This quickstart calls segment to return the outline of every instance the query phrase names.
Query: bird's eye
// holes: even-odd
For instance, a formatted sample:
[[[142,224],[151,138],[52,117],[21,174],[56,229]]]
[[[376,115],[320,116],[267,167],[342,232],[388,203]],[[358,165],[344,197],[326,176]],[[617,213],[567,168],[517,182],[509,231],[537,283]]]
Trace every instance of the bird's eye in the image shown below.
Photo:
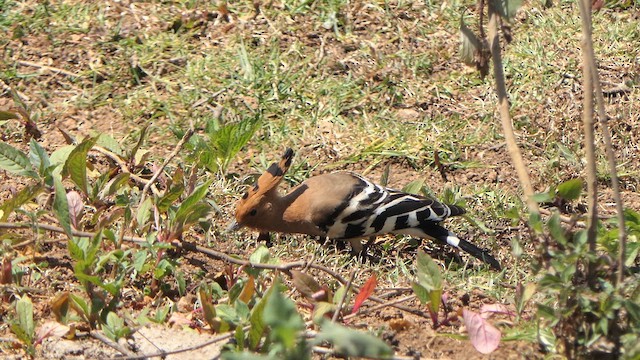
[[[257,211],[258,210],[254,209],[250,211],[249,215],[251,216],[255,216],[257,213]]]

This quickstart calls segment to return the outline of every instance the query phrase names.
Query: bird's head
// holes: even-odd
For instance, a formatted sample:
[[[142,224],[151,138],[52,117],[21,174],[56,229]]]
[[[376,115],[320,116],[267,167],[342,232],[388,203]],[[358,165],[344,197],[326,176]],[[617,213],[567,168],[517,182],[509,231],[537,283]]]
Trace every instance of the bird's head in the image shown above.
[[[291,148],[287,148],[279,163],[272,163],[267,170],[258,179],[254,185],[250,187],[236,203],[236,207],[235,220],[229,226],[228,230],[235,230],[245,226],[253,228],[260,228],[259,224],[264,224],[265,215],[272,209],[272,198],[276,195],[277,187],[281,181],[291,164],[294,152]]]

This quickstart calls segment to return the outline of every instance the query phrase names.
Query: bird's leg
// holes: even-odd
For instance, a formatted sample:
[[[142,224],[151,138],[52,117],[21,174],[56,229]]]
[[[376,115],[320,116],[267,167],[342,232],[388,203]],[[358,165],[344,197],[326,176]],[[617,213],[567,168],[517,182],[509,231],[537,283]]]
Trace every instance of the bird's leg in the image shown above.
[[[258,237],[257,240],[260,241],[265,241],[265,245],[269,248],[273,246],[273,243],[269,232],[260,232]]]

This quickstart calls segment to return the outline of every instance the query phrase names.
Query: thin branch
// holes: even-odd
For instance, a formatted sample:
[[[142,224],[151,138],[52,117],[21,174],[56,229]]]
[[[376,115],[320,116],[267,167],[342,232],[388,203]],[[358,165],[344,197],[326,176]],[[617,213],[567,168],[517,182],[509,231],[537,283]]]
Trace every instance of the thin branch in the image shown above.
[[[338,357],[342,357],[341,354],[333,349],[324,347],[317,346],[313,346],[312,349],[313,352],[318,354],[325,355],[332,355]],[[390,357],[386,357],[383,359],[394,360],[414,360],[415,358],[416,357],[411,357],[396,355]],[[426,358],[422,358],[420,359],[424,359]]]
[[[148,358],[159,357],[164,359],[169,355],[187,352],[197,350],[216,343],[232,338],[235,334],[235,332],[228,332],[228,333],[221,335],[215,337],[208,341],[186,348],[168,351],[163,351],[155,353],[136,356],[116,357],[116,359],[127,360],[140,360]],[[245,333],[249,328],[248,326],[244,328]]]
[[[369,313],[389,306],[393,306],[416,298],[416,295],[411,295],[400,298],[391,300],[372,307],[361,310],[357,313],[346,315],[343,319],[345,321],[357,316]]]
[[[23,93],[17,90],[15,90],[10,86],[2,80],[0,80],[0,85],[2,85],[3,90],[9,93],[10,94],[14,94],[22,101],[26,103],[27,102],[31,101],[30,97]]]
[[[590,253],[595,255],[596,247],[596,234],[598,221],[597,214],[597,189],[596,166],[593,108],[593,74],[594,69],[591,68],[592,62],[589,60],[590,52],[587,48],[592,48],[591,37],[591,15],[589,10],[591,6],[590,0],[580,0],[578,1],[582,20],[582,30],[583,36],[582,40],[583,70],[583,123],[585,139],[586,171],[588,197],[587,202],[588,213],[587,218],[587,239]],[[593,285],[595,266],[594,262],[589,262],[587,273],[587,279],[593,279],[590,283]],[[589,1],[589,5],[585,4]]]
[[[160,176],[164,169],[174,157],[178,154],[185,144],[190,138],[194,133],[194,128],[189,128],[185,133],[181,140],[177,144],[172,152],[165,160],[159,168],[153,175],[149,181],[144,187],[142,191],[141,197],[139,202],[139,206],[144,202],[146,198],[146,194],[152,184],[154,184],[158,177]]]
[[[63,75],[69,77],[73,79],[78,78],[81,76],[79,75],[74,73],[66,70],[42,64],[35,63],[30,61],[20,60],[16,62],[22,66],[26,66],[33,67],[53,72],[54,73]]]
[[[608,117],[605,111],[605,102],[595,59],[595,52],[593,46],[592,32],[591,9],[592,3],[589,1],[579,1],[583,32],[583,60],[586,62],[583,68],[589,68],[592,83],[591,88],[585,90],[593,90],[595,93],[599,122],[602,128],[602,132],[608,163],[614,200],[616,204],[617,217],[618,221],[618,236],[619,242],[618,265],[616,276],[616,286],[620,286],[623,280],[625,268],[625,256],[627,235],[625,226],[624,209],[623,203],[620,192],[620,186],[616,166],[616,161],[612,143],[611,135],[608,123]],[[586,85],[586,71],[583,71]]]
[[[120,156],[102,147],[98,146],[94,146],[91,150],[95,151],[102,154],[107,157],[114,161],[119,167],[123,173],[128,173],[130,178],[142,185],[145,186],[149,183],[149,180],[143,178],[135,174],[131,173],[126,162],[122,160]],[[160,196],[160,193],[154,183],[150,187],[155,196]]]
[[[108,338],[103,334],[101,332],[95,331],[90,332],[90,336],[100,341],[110,347],[118,351],[124,355],[131,356],[135,355],[135,353]]]
[[[346,285],[345,286],[345,290],[343,296],[341,297],[336,309],[336,310],[333,315],[331,321],[335,323],[337,320],[343,307],[348,294],[356,274],[356,270],[354,269],[351,273],[348,281]]]
[[[517,143],[516,137],[514,133],[512,121],[509,112],[509,104],[501,56],[501,51],[498,31],[499,25],[499,15],[489,1],[488,5],[489,11],[489,17],[488,30],[490,49],[491,52],[498,99],[498,103],[502,126],[507,148],[518,176],[525,198],[526,203],[530,213],[539,213],[538,204],[533,200],[534,191],[530,179],[528,171]]]

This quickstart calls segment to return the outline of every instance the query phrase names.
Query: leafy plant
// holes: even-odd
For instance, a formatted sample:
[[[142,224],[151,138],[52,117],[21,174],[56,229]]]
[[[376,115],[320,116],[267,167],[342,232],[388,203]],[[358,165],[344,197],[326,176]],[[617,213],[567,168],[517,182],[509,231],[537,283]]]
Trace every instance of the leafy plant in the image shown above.
[[[34,346],[35,328],[35,323],[33,317],[33,305],[30,298],[28,296],[24,296],[16,302],[16,318],[11,323],[11,329],[12,331],[24,345],[27,352],[31,355],[33,355],[35,350]]]
[[[556,210],[543,227],[536,223],[532,226],[544,239],[545,246],[542,251],[541,278],[537,286],[538,291],[545,294],[545,299],[537,304],[539,316],[542,320],[539,326],[539,339],[548,351],[562,353],[569,358],[583,357],[594,353],[596,345],[617,357],[632,358],[638,353],[635,347],[627,342],[629,338],[637,338],[640,333],[640,308],[638,304],[640,289],[637,279],[632,276],[623,283],[620,288],[616,288],[614,279],[610,274],[614,273],[607,256],[597,257],[591,253],[588,246],[586,230],[569,228],[563,226]],[[626,210],[626,219],[630,250],[626,258],[626,262],[629,266],[638,261],[637,239],[640,234],[640,216],[634,211]],[[613,226],[605,226],[601,224],[597,241],[610,253],[617,251],[617,229]],[[587,273],[588,266],[595,266],[595,278],[588,278]],[[574,190],[579,186],[576,182],[570,190],[574,198],[579,198],[579,191]]]

